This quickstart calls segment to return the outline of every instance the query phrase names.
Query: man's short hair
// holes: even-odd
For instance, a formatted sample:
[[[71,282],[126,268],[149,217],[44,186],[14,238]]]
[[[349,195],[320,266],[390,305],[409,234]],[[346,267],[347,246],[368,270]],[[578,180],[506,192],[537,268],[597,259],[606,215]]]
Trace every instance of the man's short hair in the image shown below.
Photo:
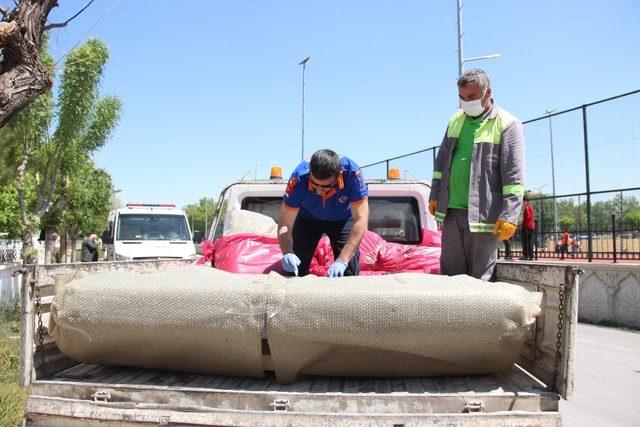
[[[311,158],[310,165],[310,170],[313,176],[319,180],[323,180],[335,177],[341,172],[341,165],[340,156],[334,151],[327,149],[323,149],[314,153]]]
[[[483,70],[479,69],[471,69],[464,72],[459,78],[457,83],[459,87],[464,87],[474,82],[478,87],[478,88],[484,92],[486,88],[490,86],[490,82],[487,74]]]

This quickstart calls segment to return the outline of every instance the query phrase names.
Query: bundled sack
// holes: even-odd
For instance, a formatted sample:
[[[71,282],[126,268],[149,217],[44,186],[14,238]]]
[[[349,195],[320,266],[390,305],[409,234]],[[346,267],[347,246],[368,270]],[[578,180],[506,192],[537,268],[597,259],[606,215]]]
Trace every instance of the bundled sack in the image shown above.
[[[221,374],[260,377],[264,375],[261,363],[260,311],[263,303],[264,289],[267,284],[284,278],[276,274],[269,276],[252,276],[238,275],[208,268],[191,266],[164,272],[142,273],[123,271],[86,275],[65,285],[56,286],[56,294],[52,305],[49,330],[61,351],[77,361],[88,363],[98,363],[210,374]]]
[[[57,287],[52,309],[50,330],[62,352],[81,362],[112,364],[190,372],[257,377],[263,376],[265,369],[274,369],[278,382],[289,383],[302,374],[376,377],[494,373],[510,369],[520,354],[528,328],[540,310],[541,295],[515,285],[485,282],[465,276],[450,277],[420,274],[407,274],[331,279],[312,276],[288,278],[277,275],[244,275],[227,273],[214,269],[189,266],[171,271],[149,273],[115,272],[86,276]],[[262,355],[261,339],[268,340],[270,356]],[[272,363],[262,365],[269,356]]]
[[[234,209],[229,212],[229,223],[225,235],[229,236],[239,234],[258,234],[267,236],[276,237],[277,233],[277,223],[270,217],[266,215],[251,211],[242,209]]]

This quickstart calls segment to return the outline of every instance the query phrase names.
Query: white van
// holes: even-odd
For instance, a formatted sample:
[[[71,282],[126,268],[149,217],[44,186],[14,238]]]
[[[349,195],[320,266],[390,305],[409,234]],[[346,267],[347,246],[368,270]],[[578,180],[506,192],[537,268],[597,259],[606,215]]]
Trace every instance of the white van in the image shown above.
[[[171,204],[152,204],[130,203],[124,208],[119,209],[110,213],[108,224],[102,235],[102,239],[106,246],[106,260],[126,261],[133,260],[164,259],[196,259],[196,252],[188,222],[185,212]]]

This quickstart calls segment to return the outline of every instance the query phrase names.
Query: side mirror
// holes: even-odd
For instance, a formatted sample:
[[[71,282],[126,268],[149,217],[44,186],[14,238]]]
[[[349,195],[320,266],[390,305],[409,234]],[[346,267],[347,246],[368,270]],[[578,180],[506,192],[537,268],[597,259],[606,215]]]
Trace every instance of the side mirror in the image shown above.
[[[105,229],[102,234],[102,242],[105,244],[113,244],[113,240],[109,229]]]
[[[203,236],[201,231],[195,229],[193,237],[193,242],[196,244],[198,244],[202,242],[203,240]]]

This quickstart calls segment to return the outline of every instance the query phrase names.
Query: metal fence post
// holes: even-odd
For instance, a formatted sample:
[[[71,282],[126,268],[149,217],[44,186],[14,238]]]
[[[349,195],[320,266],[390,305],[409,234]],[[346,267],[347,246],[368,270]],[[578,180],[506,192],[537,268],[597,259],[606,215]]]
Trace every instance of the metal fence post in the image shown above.
[[[589,160],[588,137],[587,112],[586,105],[582,106],[583,131],[585,166],[585,170],[587,205],[587,214],[588,248],[588,261],[592,263],[593,257],[592,243],[591,202],[590,180],[589,169]]]
[[[616,227],[615,214],[612,214],[611,218],[612,220],[612,226],[613,246],[613,262],[617,264],[617,260],[616,239]]]

